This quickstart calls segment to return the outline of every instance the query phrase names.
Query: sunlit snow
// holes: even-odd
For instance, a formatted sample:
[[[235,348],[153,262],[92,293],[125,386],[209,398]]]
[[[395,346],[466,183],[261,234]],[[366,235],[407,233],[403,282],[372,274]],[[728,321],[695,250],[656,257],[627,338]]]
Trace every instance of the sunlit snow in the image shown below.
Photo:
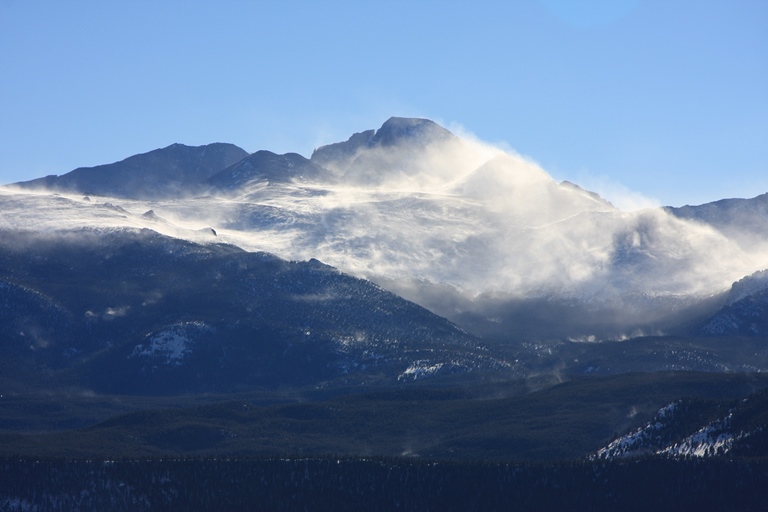
[[[202,322],[184,322],[172,326],[162,331],[147,335],[148,343],[137,345],[129,357],[147,357],[160,360],[165,364],[179,366],[192,351],[194,341],[200,334],[212,331],[213,328]]]

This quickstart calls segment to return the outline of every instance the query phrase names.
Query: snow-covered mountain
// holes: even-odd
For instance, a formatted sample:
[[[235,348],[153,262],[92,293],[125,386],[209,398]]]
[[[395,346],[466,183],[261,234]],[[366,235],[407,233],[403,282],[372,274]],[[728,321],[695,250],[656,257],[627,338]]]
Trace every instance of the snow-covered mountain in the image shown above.
[[[206,243],[223,241],[248,250],[269,252],[290,260],[318,259],[355,276],[367,278],[482,335],[595,339],[667,332],[708,314],[734,281],[768,267],[768,230],[753,229],[748,241],[719,226],[665,208],[622,212],[597,195],[568,182],[558,183],[533,161],[467,137],[459,137],[429,120],[391,118],[378,129],[356,133],[348,140],[316,149],[309,160],[297,154],[276,155],[265,150],[239,158],[196,182],[193,196],[186,189],[174,197],[153,198],[121,192],[142,173],[119,173],[117,168],[103,169],[110,177],[112,189],[96,187],[86,179],[77,182],[63,195],[6,188],[0,194],[0,228],[57,230],[84,227],[145,227],[170,235]]]

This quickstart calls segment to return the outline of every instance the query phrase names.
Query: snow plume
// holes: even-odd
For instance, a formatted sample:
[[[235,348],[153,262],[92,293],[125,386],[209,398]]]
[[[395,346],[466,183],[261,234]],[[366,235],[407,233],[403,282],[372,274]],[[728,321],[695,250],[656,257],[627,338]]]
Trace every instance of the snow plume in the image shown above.
[[[136,200],[54,193],[43,191],[27,191],[9,187],[0,187],[0,229],[33,231],[40,234],[51,233],[67,236],[66,232],[88,228],[77,235],[82,241],[85,236],[96,237],[97,230],[126,229],[149,229],[168,236],[199,242],[215,241],[215,233],[206,225],[194,221],[190,222],[182,219],[172,222],[156,214],[152,208],[160,203]],[[169,215],[174,216],[173,207],[161,206]],[[186,204],[182,199],[179,204]]]
[[[488,293],[520,297],[558,295],[579,298],[604,297],[610,300],[627,293],[668,294],[710,293],[726,289],[734,280],[768,264],[768,257],[743,250],[711,226],[678,219],[657,208],[625,212],[598,196],[568,182],[557,183],[533,161],[474,140],[443,134],[426,139],[402,137],[388,140],[388,144],[369,142],[376,136],[372,131],[354,135],[345,147],[316,150],[317,160],[331,170],[327,182],[274,184],[252,188],[239,197],[213,202],[201,211],[198,203],[187,215],[204,215],[196,222],[214,225],[222,238],[250,248],[270,251],[292,259],[318,258],[345,271],[377,280],[409,280],[449,285],[471,297]]]
[[[524,299],[577,301],[591,308],[609,307],[642,312],[664,299],[711,295],[726,290],[734,280],[768,267],[767,237],[755,238],[749,247],[708,223],[685,219],[657,207],[624,212],[598,195],[569,182],[557,183],[535,161],[467,136],[458,137],[428,120],[392,118],[379,129],[354,134],[349,140],[316,149],[310,162],[326,172],[293,180],[255,179],[243,186],[218,195],[214,189],[202,197],[157,201],[70,197],[0,191],[0,228],[54,229],[79,225],[102,227],[147,227],[168,235],[206,242],[229,242],[249,250],[263,250],[294,261],[316,258],[343,271],[371,279],[452,319],[463,311],[490,318],[494,306]],[[213,227],[217,236],[199,229]],[[572,335],[593,335],[589,330]]]
[[[583,187],[599,194],[604,197],[609,198],[612,204],[624,211],[634,211],[651,208],[656,208],[662,206],[658,200],[631,189],[607,176],[596,176],[586,172],[580,172],[578,178],[578,183]]]

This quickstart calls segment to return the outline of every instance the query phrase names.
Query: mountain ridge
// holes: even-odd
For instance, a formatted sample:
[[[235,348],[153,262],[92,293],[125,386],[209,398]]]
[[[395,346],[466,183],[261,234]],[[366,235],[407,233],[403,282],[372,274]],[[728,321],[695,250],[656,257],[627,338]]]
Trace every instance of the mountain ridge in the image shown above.
[[[128,157],[118,162],[91,167],[78,168],[60,176],[54,175],[23,182],[14,183],[13,186],[28,190],[36,190],[43,189],[62,192],[141,199],[157,199],[189,194],[199,185],[217,172],[246,157],[248,153],[233,144],[223,143],[214,143],[201,146],[187,146],[176,143],[167,147]]]
[[[768,266],[768,218],[762,206],[768,193],[750,200],[724,200],[708,206],[620,211],[600,196],[567,181],[558,183],[532,161],[475,141],[459,138],[430,120],[392,117],[377,130],[360,131],[345,141],[317,148],[309,159],[294,153],[279,155],[262,149],[185,188],[158,187],[150,204],[140,197],[89,205],[74,197],[0,196],[8,217],[4,228],[44,226],[48,229],[101,225],[151,228],[173,236],[202,241],[209,235],[247,250],[266,251],[290,260],[317,258],[355,276],[371,279],[482,336],[540,337],[547,339],[610,339],[642,334],[678,333],[715,311],[715,299],[741,278]],[[127,175],[111,167],[123,189]],[[158,174],[157,166],[142,171]]]

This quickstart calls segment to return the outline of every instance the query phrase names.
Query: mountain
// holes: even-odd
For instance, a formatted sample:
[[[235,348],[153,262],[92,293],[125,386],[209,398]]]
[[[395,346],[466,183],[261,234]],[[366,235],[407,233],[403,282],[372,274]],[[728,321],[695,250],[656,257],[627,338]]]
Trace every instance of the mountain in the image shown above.
[[[51,176],[14,184],[17,187],[28,190],[47,190],[61,192],[135,199],[157,199],[190,195],[200,192],[203,182],[220,171],[248,156],[247,152],[232,144],[215,143],[202,146],[194,147],[177,144],[127,158],[115,163],[93,167],[79,168],[61,176]]]
[[[0,325],[3,389],[35,388],[59,381],[101,392],[164,394],[239,390],[255,386],[297,386],[332,381],[355,383],[376,380],[392,383],[472,371],[510,369],[511,365],[449,322],[370,283],[347,275],[317,261],[289,262],[265,253],[248,253],[236,247],[218,243],[199,244],[163,236],[149,230],[82,230],[49,234],[3,231],[0,240]]]
[[[476,335],[504,340],[606,340],[651,335],[683,335],[718,312],[732,283],[768,266],[768,222],[761,197],[686,208],[621,211],[597,195],[569,182],[558,182],[532,160],[468,138],[457,136],[430,120],[393,117],[379,127],[354,134],[348,140],[317,148],[309,159],[295,153],[280,155],[261,150],[220,168],[177,195],[147,202],[139,195],[89,202],[78,196],[0,192],[0,227],[11,229],[147,228],[195,242],[214,231],[220,241],[248,250],[268,252],[288,260],[304,261],[316,258],[348,274],[367,279],[450,320]],[[149,183],[165,180],[158,167],[147,164],[136,176],[147,174]],[[119,181],[118,167],[103,166],[106,174]],[[750,220],[748,231],[738,231],[747,213]],[[145,161],[151,153],[124,160]],[[159,186],[156,190],[171,194],[169,187]]]

